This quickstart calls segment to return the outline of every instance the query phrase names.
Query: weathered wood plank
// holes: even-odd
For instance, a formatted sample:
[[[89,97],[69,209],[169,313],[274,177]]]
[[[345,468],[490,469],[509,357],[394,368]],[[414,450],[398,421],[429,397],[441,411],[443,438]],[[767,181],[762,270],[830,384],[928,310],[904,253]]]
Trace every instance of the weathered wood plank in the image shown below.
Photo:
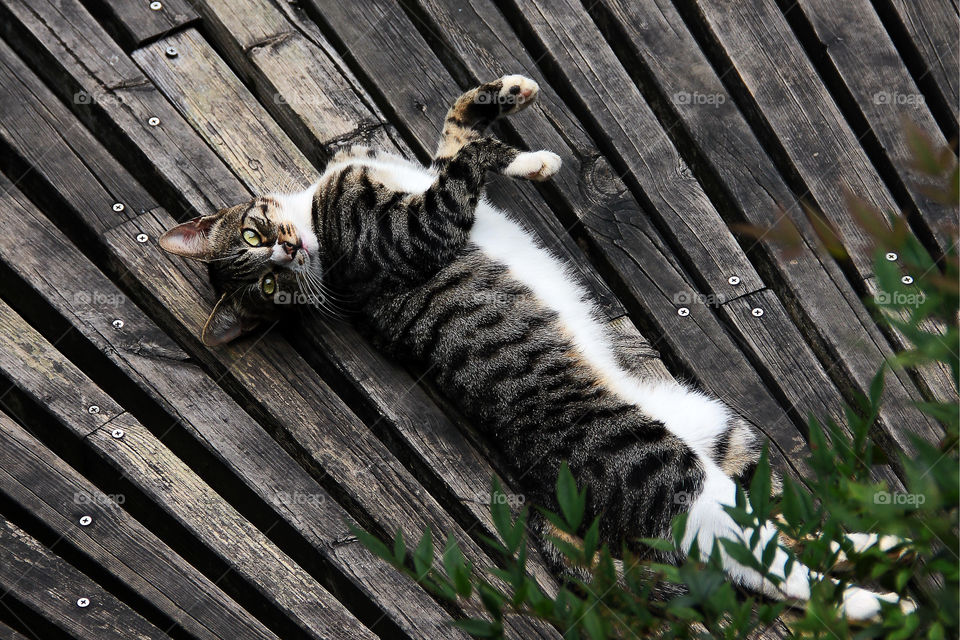
[[[468,557],[482,566],[490,562],[434,500],[352,414],[290,348],[275,337],[255,343],[254,356],[246,345],[214,354],[201,346],[196,338],[210,304],[211,293],[200,270],[181,259],[170,260],[153,246],[160,269],[146,276],[139,271],[146,246],[136,241],[138,227],[122,227],[113,233],[113,243],[99,236],[109,226],[98,211],[88,211],[83,190],[96,190],[108,183],[116,200],[146,202],[151,199],[128,177],[107,176],[124,171],[92,140],[73,144],[84,149],[84,157],[97,158],[96,167],[106,167],[104,175],[70,180],[61,193],[42,192],[39,197],[49,197],[51,206],[70,213],[88,243],[107,243],[95,252],[115,260],[109,268],[124,278],[139,274],[141,281],[130,284],[142,293],[144,285],[162,289],[161,303],[154,300],[151,309],[166,325],[175,324],[174,334],[189,345],[191,354],[201,353],[201,359],[212,368],[230,392],[252,408],[257,417],[274,427],[273,435],[325,485],[333,485],[339,498],[345,496],[352,509],[360,505],[359,519],[366,527],[385,532],[401,526],[408,538],[416,538],[426,525],[437,531],[449,531],[463,541]],[[19,148],[43,174],[56,174],[58,157],[35,154],[37,148],[26,144]],[[173,221],[161,210],[149,230],[154,239],[161,225],[172,226]],[[114,250],[117,238],[129,244],[121,255]],[[190,321],[183,326],[169,315],[174,311]],[[79,172],[86,164],[73,159],[72,164]],[[489,475],[485,476],[482,487],[489,484]],[[175,274],[179,274],[174,284],[169,284]],[[251,398],[250,389],[258,392]],[[540,633],[527,629],[523,633]]]
[[[100,586],[47,549],[21,529],[0,515],[0,546],[3,550],[3,560],[0,564],[0,599],[10,597],[39,614],[62,630],[81,640],[90,639],[142,640],[166,638],[165,634]],[[82,598],[85,606],[79,606]]]
[[[839,3],[822,0],[801,0],[784,12],[813,59],[820,58],[821,68],[826,68],[828,86],[846,109],[860,111],[870,132],[863,140],[871,143],[874,135],[881,148],[872,150],[872,154],[886,183],[922,239],[934,246],[934,255],[942,255],[956,243],[957,215],[953,208],[933,200],[924,190],[930,179],[915,168],[904,122],[909,121],[929,137],[937,147],[947,147],[947,142],[930,112],[923,95],[912,79],[868,0],[852,0]],[[856,105],[845,105],[842,87],[832,86],[831,70],[839,76],[835,81],[843,83],[850,93]]]
[[[841,195],[843,188],[862,197],[881,210],[896,210],[896,204],[864,152],[857,137],[850,128],[773,0],[763,0],[746,6],[735,2],[697,3],[681,7],[681,13],[721,68],[733,68],[725,76],[746,114],[762,132],[761,137],[787,173],[794,170],[802,183],[800,192],[812,197],[836,230],[861,278],[872,276],[872,250],[869,237],[846,210]]]
[[[654,90],[648,95],[665,119],[675,122],[672,131],[685,134],[677,139],[692,155],[714,198],[736,219],[765,229],[787,214],[808,239],[785,258],[774,241],[758,242],[745,237],[745,245],[821,362],[822,368],[846,394],[851,388],[863,392],[891,350],[835,262],[818,251],[816,237],[791,192],[772,163],[671,3],[647,0],[634,4],[612,0],[603,2],[595,14],[611,42],[620,43],[619,53],[627,67],[635,70],[633,81]],[[938,429],[909,404],[919,396],[905,372],[898,372],[888,389],[897,400],[880,419],[890,431],[900,433],[904,445],[910,444],[902,434],[903,425],[915,425],[934,440]],[[839,190],[821,192],[840,213]],[[617,93],[607,99],[618,101]],[[591,105],[596,112],[602,107]]]
[[[656,318],[656,328],[644,332],[666,343],[683,354],[684,371],[694,370],[700,382],[714,393],[726,397],[739,411],[760,428],[775,422],[782,412],[765,391],[745,359],[723,368],[717,344],[728,343],[734,358],[741,355],[718,324],[704,324],[683,336],[661,330],[663,323],[672,323],[676,318],[675,294],[692,289],[671,258],[660,257],[666,252],[635,201],[627,194],[605,161],[589,168],[598,154],[586,141],[583,146],[572,145],[581,168],[551,182],[568,204],[559,206],[573,208],[582,221],[592,215],[622,216],[637,223],[642,248],[635,253],[649,259],[648,273],[639,278],[644,294],[626,288],[631,306],[644,305],[642,315],[651,314]],[[341,42],[351,43],[349,53],[373,88],[388,104],[385,110],[396,112],[404,126],[415,136],[415,144],[425,149],[430,148],[450,95],[461,90],[399,8],[389,2],[371,2],[362,8],[330,3],[315,3],[318,14]],[[554,129],[554,123],[570,121],[560,100],[548,96],[548,87],[544,84],[544,97],[552,107],[535,106],[507,122],[504,127],[527,134],[526,145],[534,148],[554,140],[556,152],[570,147],[569,138],[587,140],[583,134],[572,133],[580,127]],[[803,439],[789,421],[781,433],[774,436],[787,450],[803,447]],[[754,388],[744,385],[750,401],[732,399],[728,389],[752,378],[758,383]],[[535,65],[518,60],[519,66],[506,59],[499,71],[529,70],[536,77]],[[405,50],[405,61],[393,60],[382,51]],[[434,124],[425,119],[419,104],[438,117]],[[525,204],[515,202],[508,210],[521,214]],[[374,29],[373,24],[393,23],[392,29]],[[718,355],[711,361],[702,357],[704,350]],[[479,73],[491,74],[471,61]],[[514,44],[512,58],[522,54]],[[438,82],[445,90],[437,94]],[[672,282],[673,291],[663,282]]]
[[[308,22],[291,23],[287,17],[295,10],[288,5],[278,5],[267,0],[250,0],[244,3],[212,1],[195,3],[196,9],[202,13],[209,36],[237,72],[259,98],[265,109],[279,122],[305,155],[319,168],[341,147],[358,144],[404,151],[398,142],[395,129],[366,97],[335,51],[316,32],[316,27]]]
[[[960,105],[960,58],[956,45],[960,32],[960,19],[957,14],[957,7],[941,0],[876,0],[874,4],[895,40],[899,31],[904,32],[910,43],[900,42],[901,54],[909,64],[914,63],[914,76],[921,87],[926,80],[933,81],[923,89],[941,94],[932,96],[952,117],[945,131],[948,136],[956,137]],[[916,57],[920,60],[910,60]]]
[[[30,639],[4,624],[0,621],[0,640],[30,640]],[[40,640],[36,637],[31,640]]]
[[[162,408],[163,415],[156,418],[163,430],[176,423],[189,430],[195,442],[229,467],[246,486],[318,552],[327,586],[360,610],[382,608],[389,620],[412,637],[420,633],[447,633],[449,617],[424,592],[356,544],[343,544],[349,537],[348,523],[354,522],[347,512],[208,376],[130,300],[71,245],[67,239],[0,174],[0,223],[9,230],[9,242],[0,241],[0,262],[8,265],[3,271],[18,303],[30,309],[36,321],[50,323],[57,314]],[[25,244],[37,249],[25,256],[19,249]],[[62,159],[70,155],[69,150],[51,149]],[[117,375],[112,369],[107,373],[114,381]],[[93,176],[77,178],[93,183]],[[118,329],[114,324],[117,319],[124,324]],[[14,283],[24,282],[23,290]]]
[[[29,2],[22,0],[6,0],[0,4],[0,34],[20,52],[29,52],[53,89],[105,143],[133,136],[124,156],[124,166],[140,179],[153,184],[155,189],[178,204],[178,209],[187,210],[197,202],[203,202],[203,210],[213,210],[234,204],[245,196],[233,177],[207,145],[198,143],[190,127],[163,96],[77,0]],[[200,183],[213,187],[202,194],[196,189]],[[135,202],[128,202],[135,212],[146,208]],[[158,126],[148,126],[148,120],[155,117],[159,120]],[[156,175],[160,169],[165,179],[157,182]]]
[[[117,39],[123,43],[125,47],[131,48],[197,21],[199,17],[188,0],[162,0],[162,2],[146,0],[86,0],[86,6],[101,22],[109,27]]]
[[[47,526],[57,535],[57,546],[67,545],[113,575],[163,613],[184,631],[198,638],[273,638],[277,637],[153,534],[130,516],[112,499],[100,491],[4,414],[0,414],[0,491]],[[93,519],[85,524],[80,519],[85,517]]]
[[[200,544],[226,568],[255,589],[269,607],[284,614],[285,620],[272,618],[264,623],[279,627],[281,635],[295,634],[312,638],[337,638],[344,632],[363,638],[375,637],[328,592],[205,483],[137,420],[118,406],[4,302],[0,301],[0,332],[9,337],[7,349],[0,353],[0,375],[35,407],[41,407],[50,415],[43,428],[52,430],[51,439],[81,443],[117,473],[118,488],[128,482],[151,501],[150,510],[158,510],[193,535],[194,541],[168,540],[181,554],[192,544]],[[87,398],[104,398],[98,401],[99,413],[113,416],[109,421],[89,432],[82,416],[90,414]],[[61,397],[71,410],[49,405],[50,397]]]

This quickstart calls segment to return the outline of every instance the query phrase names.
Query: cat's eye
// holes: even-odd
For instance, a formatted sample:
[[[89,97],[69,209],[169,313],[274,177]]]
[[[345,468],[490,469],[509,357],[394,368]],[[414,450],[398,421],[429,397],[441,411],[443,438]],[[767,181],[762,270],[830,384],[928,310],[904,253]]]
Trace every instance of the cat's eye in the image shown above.
[[[255,230],[251,229],[244,229],[242,232],[242,237],[247,244],[254,247],[258,246],[262,244],[262,240],[259,234]]]
[[[273,277],[268,275],[264,277],[261,283],[261,288],[264,294],[271,296],[275,291],[276,287],[276,283]]]

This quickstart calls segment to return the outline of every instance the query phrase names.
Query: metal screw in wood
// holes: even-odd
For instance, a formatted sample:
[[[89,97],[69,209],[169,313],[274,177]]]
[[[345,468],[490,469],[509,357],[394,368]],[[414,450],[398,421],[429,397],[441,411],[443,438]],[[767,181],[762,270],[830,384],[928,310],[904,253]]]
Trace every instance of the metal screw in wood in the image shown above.
[[[165,53],[167,57],[172,58],[176,58],[178,55],[178,50],[174,47],[170,46],[165,49]]]
[[[84,527],[89,526],[92,522],[92,517],[88,515],[83,515],[79,520],[79,524]]]
[[[740,284],[741,280],[739,276],[730,276],[728,279],[728,283],[731,285],[735,286]]]
[[[123,328],[124,324],[125,323],[121,320],[119,319],[115,319],[112,324],[114,328],[119,330],[119,329]]]
[[[81,608],[85,608],[89,606],[90,602],[91,601],[87,598],[79,598],[76,602],[77,606]]]
[[[158,11],[162,9],[163,7],[162,3],[158,1],[153,1],[155,2],[151,2],[149,6],[151,10]]]
[[[136,237],[137,242],[142,243],[146,243],[148,239],[148,238],[147,234],[143,233],[139,233]]]
[[[157,117],[150,117],[148,120],[148,124],[151,126],[158,126],[160,123],[160,119]]]
[[[689,315],[690,311],[687,307],[679,307],[677,311],[678,315],[682,317],[685,317]]]
[[[751,314],[755,317],[760,317],[764,314],[764,310],[762,308],[756,307],[758,308],[753,308]]]
[[[126,433],[122,430],[124,429],[116,428],[111,431],[111,436],[115,439],[122,439]]]
[[[100,411],[100,407],[96,405],[91,405],[88,409],[88,413],[93,414],[98,414]]]
[[[914,278],[910,275],[906,275],[901,278],[901,282],[906,285],[910,285],[914,282]]]
[[[120,212],[124,210],[126,206],[122,203],[118,203],[113,204],[112,209],[116,212]]]

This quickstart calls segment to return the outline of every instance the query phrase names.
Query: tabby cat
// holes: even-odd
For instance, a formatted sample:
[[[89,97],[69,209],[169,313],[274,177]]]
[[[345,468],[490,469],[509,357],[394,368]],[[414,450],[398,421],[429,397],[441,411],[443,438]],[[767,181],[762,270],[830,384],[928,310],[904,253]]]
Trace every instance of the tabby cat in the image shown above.
[[[460,95],[448,113],[433,164],[428,169],[398,156],[357,147],[336,154],[317,183],[301,193],[268,195],[174,227],[159,240],[168,252],[208,262],[212,282],[221,296],[201,335],[207,345],[224,344],[290,308],[282,303],[298,302],[324,307],[340,292],[350,292],[356,322],[382,351],[426,368],[439,387],[498,445],[522,479],[529,500],[557,511],[553,489],[561,462],[566,461],[580,484],[589,488],[586,522],[601,514],[601,539],[614,547],[639,537],[669,537],[671,520],[683,511],[689,515],[684,548],[711,549],[716,538],[751,538],[722,509],[735,501],[735,480],[757,461],[757,439],[750,427],[720,402],[672,381],[638,379],[620,364],[613,340],[568,268],[513,219],[483,199],[487,172],[531,180],[545,180],[557,173],[561,158],[548,151],[523,152],[482,133],[496,118],[523,110],[535,100],[539,86],[524,76],[509,75]],[[801,603],[809,598],[812,573],[797,562],[784,577],[787,555],[780,549],[772,570],[785,578],[779,587],[727,555],[722,560],[731,581],[770,597]],[[899,602],[898,596],[848,586],[842,606],[849,619],[868,620],[880,614],[880,601]],[[872,535],[850,534],[855,546],[893,545]],[[778,532],[771,523],[762,527],[760,550]]]

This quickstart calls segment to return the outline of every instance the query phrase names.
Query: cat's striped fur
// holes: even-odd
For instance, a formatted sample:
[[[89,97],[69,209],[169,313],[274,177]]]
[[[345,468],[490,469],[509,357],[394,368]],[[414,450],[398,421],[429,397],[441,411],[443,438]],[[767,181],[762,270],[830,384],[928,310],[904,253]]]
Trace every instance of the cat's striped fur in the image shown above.
[[[495,118],[527,107],[536,96],[536,83],[521,76],[507,76],[461,95],[449,112],[433,165],[428,169],[389,154],[354,147],[335,156],[316,185],[297,195],[276,194],[181,225],[160,239],[169,251],[209,261],[213,281],[223,295],[203,334],[210,345],[229,340],[277,312],[279,291],[321,295],[332,290],[351,292],[356,321],[383,351],[425,367],[437,384],[504,451],[532,502],[557,510],[553,488],[561,462],[566,460],[580,484],[589,487],[587,522],[601,515],[601,539],[615,547],[640,537],[667,537],[673,516],[689,513],[686,549],[696,540],[707,551],[718,537],[750,539],[722,509],[734,503],[734,480],[756,462],[757,441],[751,429],[718,401],[673,382],[639,380],[619,364],[613,342],[570,272],[514,221],[482,199],[487,172],[536,180],[549,178],[559,167],[559,157],[547,151],[522,152],[482,133]],[[779,589],[731,558],[724,558],[731,579],[770,596],[801,601],[809,597],[810,571],[796,563]],[[869,618],[879,612],[879,599],[896,599],[853,587],[847,590],[845,609],[850,618]],[[771,524],[762,530],[763,543],[778,534]],[[782,575],[787,556],[781,552],[773,566]]]

